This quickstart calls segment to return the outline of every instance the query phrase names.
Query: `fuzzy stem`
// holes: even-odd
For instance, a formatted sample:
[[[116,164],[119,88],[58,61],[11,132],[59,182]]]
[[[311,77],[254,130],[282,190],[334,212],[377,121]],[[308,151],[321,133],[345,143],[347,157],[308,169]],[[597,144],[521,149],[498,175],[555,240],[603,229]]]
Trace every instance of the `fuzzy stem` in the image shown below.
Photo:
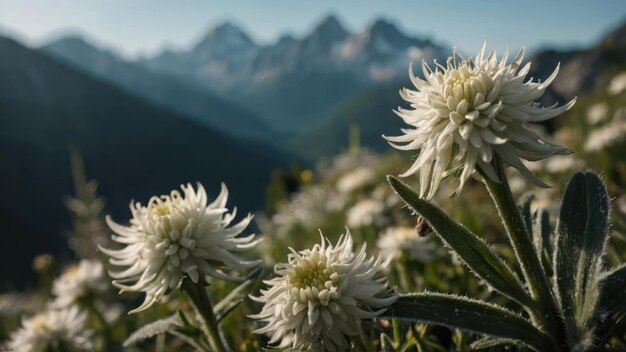
[[[212,305],[209,297],[204,287],[198,284],[195,284],[188,279],[184,279],[182,285],[182,289],[190,298],[194,307],[201,318],[203,330],[206,334],[213,351],[220,352],[225,352],[224,346],[221,340],[217,320],[214,314]]]
[[[541,323],[542,327],[559,342],[564,341],[563,325],[555,298],[552,293],[548,279],[542,267],[531,238],[527,230],[511,191],[502,161],[499,157],[494,157],[494,166],[500,182],[493,181],[480,170],[482,176],[502,220],[517,259],[520,264],[522,271],[532,297],[537,304],[540,310],[533,318]]]

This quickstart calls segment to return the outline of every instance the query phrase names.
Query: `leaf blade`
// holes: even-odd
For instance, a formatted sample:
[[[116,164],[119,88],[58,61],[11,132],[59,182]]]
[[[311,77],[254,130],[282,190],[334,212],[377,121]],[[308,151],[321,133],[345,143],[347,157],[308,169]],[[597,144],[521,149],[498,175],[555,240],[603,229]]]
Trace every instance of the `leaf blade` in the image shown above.
[[[214,314],[218,322],[224,319],[227,315],[241,304],[247,296],[247,289],[252,285],[257,283],[257,279],[262,271],[262,267],[259,266],[250,272],[245,281],[239,285],[221,300],[213,306]]]
[[[568,183],[563,198],[556,231],[554,259],[555,289],[565,319],[569,334],[570,346],[591,344],[589,335],[594,328],[597,318],[597,307],[600,295],[599,282],[603,268],[603,259],[608,232],[609,222],[609,201],[607,192],[603,182],[597,175],[591,172],[575,173]]]
[[[394,190],[408,205],[425,218],[429,225],[440,238],[451,248],[478,277],[486,282],[493,288],[523,305],[530,307],[534,306],[532,299],[512,270],[490,248],[484,241],[448,216],[444,211],[421,198],[406,185],[394,177],[388,175],[388,180]]]
[[[394,318],[445,326],[476,333],[510,339],[519,340],[541,351],[552,350],[553,346],[549,337],[544,333],[534,327],[529,321],[514,313],[501,307],[481,301],[453,295],[427,292],[415,294],[399,296],[397,301],[384,313],[379,317],[384,318]]]
[[[127,347],[138,342],[172,330],[180,326],[180,318],[178,313],[166,318],[157,320],[142,327],[135,331],[124,341],[123,346]]]

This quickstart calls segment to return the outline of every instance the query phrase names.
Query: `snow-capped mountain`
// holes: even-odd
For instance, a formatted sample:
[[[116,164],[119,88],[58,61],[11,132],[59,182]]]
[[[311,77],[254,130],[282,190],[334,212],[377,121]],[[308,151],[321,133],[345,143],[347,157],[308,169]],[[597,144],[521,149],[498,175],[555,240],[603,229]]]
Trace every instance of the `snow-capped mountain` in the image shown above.
[[[302,131],[318,125],[327,118],[336,107],[355,93],[373,86],[406,79],[406,71],[411,61],[439,59],[446,57],[449,50],[444,50],[430,41],[407,35],[390,22],[380,19],[360,32],[354,33],[346,29],[335,16],[327,16],[308,33],[302,37],[284,36],[271,45],[259,45],[246,33],[236,25],[226,22],[210,29],[197,43],[186,50],[165,50],[154,57],[131,62],[104,52],[93,53],[88,50],[75,50],[76,45],[60,45],[56,42],[45,48],[69,62],[78,63],[81,68],[122,86],[126,90],[148,96],[167,106],[185,107],[181,110],[189,114],[188,107],[209,106],[198,98],[204,95],[183,93],[190,89],[197,93],[217,94],[220,98],[254,113],[269,127],[284,132]],[[178,82],[172,86],[154,83],[158,77],[162,82],[164,77]],[[193,115],[219,114],[196,109]],[[164,94],[164,90],[172,91],[176,94]],[[179,85],[189,85],[188,90]]]
[[[253,42],[248,35],[230,23],[224,24],[213,29],[191,50],[177,54],[170,51],[165,51],[157,57],[143,62],[151,69],[186,75],[201,80],[212,80],[205,83],[220,91],[228,90],[234,86],[256,83],[267,83],[295,70],[314,72],[348,72],[358,75],[361,81],[384,82],[405,75],[409,62],[425,59],[430,60],[447,56],[448,50],[443,53],[441,48],[430,41],[406,35],[390,22],[381,19],[361,32],[351,33],[342,25],[336,17],[331,15],[325,18],[307,35],[299,39],[291,36],[283,36],[276,43],[260,47]],[[224,85],[224,81],[231,81],[232,84]]]
[[[263,46],[257,45],[241,30],[231,24],[224,24],[213,29],[196,45],[188,51],[176,53],[167,50],[155,58],[142,62],[150,69],[179,75],[221,94],[226,98],[252,109],[270,125],[277,129],[302,131],[318,124],[327,118],[335,107],[353,94],[365,88],[406,78],[406,72],[410,62],[446,58],[449,51],[436,45],[431,41],[410,36],[404,33],[393,24],[385,20],[379,20],[360,32],[353,33],[346,29],[334,15],[323,19],[304,37],[283,36],[273,44]]]
[[[188,51],[177,53],[168,49],[154,58],[143,61],[144,65],[151,69],[179,75],[192,77],[199,82],[212,87],[228,88],[236,81],[232,78],[237,75],[241,68],[247,66],[255,56],[259,48],[257,44],[245,33],[239,28],[228,21],[213,28],[193,47]]]

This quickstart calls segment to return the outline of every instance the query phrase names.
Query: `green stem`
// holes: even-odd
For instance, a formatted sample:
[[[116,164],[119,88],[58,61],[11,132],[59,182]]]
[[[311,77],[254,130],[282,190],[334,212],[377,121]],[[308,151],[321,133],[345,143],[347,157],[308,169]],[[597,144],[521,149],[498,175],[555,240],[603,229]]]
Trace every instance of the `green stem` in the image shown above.
[[[406,267],[407,262],[404,254],[402,254],[402,256],[399,260],[395,261],[395,265],[401,287],[406,291],[404,292],[411,292],[412,286],[410,283],[411,281],[407,272]]]
[[[202,328],[206,335],[213,351],[220,352],[225,352],[224,346],[220,338],[218,323],[213,311],[213,308],[209,297],[204,287],[198,284],[195,284],[188,279],[184,279],[182,285],[182,290],[185,291],[190,298],[194,307],[201,318]]]
[[[533,299],[537,304],[540,310],[532,319],[538,321],[547,332],[559,341],[564,341],[563,325],[559,317],[561,316],[555,299],[550,287],[549,281],[542,267],[529,233],[526,228],[520,212],[511,191],[502,161],[496,156],[493,163],[500,183],[493,181],[479,169],[503,222],[511,244]]]
[[[397,319],[393,319],[392,322],[393,336],[394,348],[399,348],[402,344],[400,333],[400,328],[399,323]]]
[[[83,305],[91,315],[97,321],[100,326],[102,335],[102,342],[101,351],[107,351],[110,349],[110,345],[113,340],[111,333],[111,329],[108,323],[102,314],[95,306],[93,297],[88,297],[82,300]]]

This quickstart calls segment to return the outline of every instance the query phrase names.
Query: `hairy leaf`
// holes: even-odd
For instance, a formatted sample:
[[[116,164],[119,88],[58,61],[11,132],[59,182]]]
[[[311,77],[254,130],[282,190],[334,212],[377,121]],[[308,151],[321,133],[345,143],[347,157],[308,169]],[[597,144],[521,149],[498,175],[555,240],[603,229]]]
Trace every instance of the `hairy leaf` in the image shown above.
[[[532,202],[534,199],[534,195],[530,194],[532,195],[527,196],[523,203],[522,204],[519,208],[520,213],[522,217],[527,233],[532,234],[533,232],[533,225],[532,220],[533,218],[531,212],[531,206]]]
[[[541,263],[544,269],[550,277],[552,274],[552,254],[553,252],[551,234],[552,236],[552,229],[550,223],[548,211],[540,208],[536,210],[533,219],[534,223],[532,228],[533,232],[533,241],[537,251],[541,259]]]
[[[602,278],[600,286],[601,288],[600,307],[603,312],[608,314],[609,324],[613,323],[626,317],[626,300],[624,296],[626,292],[626,264],[623,265],[613,270]]]
[[[554,350],[550,338],[544,333],[534,327],[529,321],[506,309],[486,302],[453,295],[434,293],[417,293],[419,294],[403,295],[382,314],[382,318],[394,318],[445,326],[476,333],[505,338],[518,340],[540,351]]]
[[[414,191],[394,177],[388,176],[388,180],[395,191],[408,205],[425,218],[429,225],[435,232],[462,260],[477,276],[495,289],[524,305],[529,306],[533,304],[529,295],[513,272],[491,249],[484,241],[448,216],[444,211],[421,198]]]
[[[566,323],[570,347],[584,349],[591,344],[592,334],[597,318],[597,306],[600,294],[599,287],[599,282],[603,268],[603,259],[609,223],[609,201],[605,186],[602,181],[596,174],[589,172],[575,174],[568,183],[563,198],[556,231],[554,261],[555,284],[556,290]]]
[[[214,306],[214,313],[218,322],[224,319],[227,315],[244,301],[248,293],[250,287],[257,282],[256,279],[262,271],[262,267],[259,266],[249,273],[245,281],[238,286],[227,295]]]
[[[127,347],[138,342],[155,336],[172,330],[180,326],[180,319],[178,314],[175,314],[169,317],[155,321],[146,325],[132,333],[124,342],[124,347]]]
[[[511,339],[503,338],[485,337],[470,343],[470,350],[474,351],[487,350],[491,350],[496,347],[499,347],[509,345],[514,345],[519,343],[519,341]]]

